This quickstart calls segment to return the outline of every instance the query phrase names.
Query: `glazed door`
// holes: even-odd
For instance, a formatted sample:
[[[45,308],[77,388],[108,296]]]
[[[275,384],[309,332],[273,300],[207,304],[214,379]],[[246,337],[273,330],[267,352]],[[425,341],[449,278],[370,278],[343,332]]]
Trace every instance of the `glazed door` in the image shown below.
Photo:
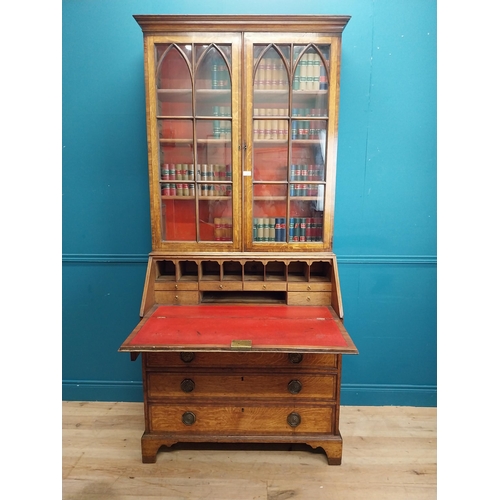
[[[335,163],[337,142],[337,113],[340,41],[337,37],[267,34],[250,33],[245,35],[245,137],[246,153],[244,159],[243,177],[245,198],[245,249],[250,250],[279,251],[331,251],[334,198]]]
[[[196,251],[226,251],[241,249],[241,235],[239,219],[241,212],[241,130],[239,109],[241,60],[241,36],[232,34],[210,34],[159,36],[148,37],[145,62],[147,79],[148,131],[152,236],[154,250]]]

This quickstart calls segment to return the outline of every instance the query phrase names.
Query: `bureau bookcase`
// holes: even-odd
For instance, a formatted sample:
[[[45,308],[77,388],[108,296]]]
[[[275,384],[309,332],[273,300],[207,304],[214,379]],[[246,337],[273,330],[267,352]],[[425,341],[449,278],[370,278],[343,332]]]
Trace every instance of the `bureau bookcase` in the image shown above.
[[[152,248],[149,257],[138,325],[118,349],[129,353],[134,361],[142,353],[145,429],[142,439],[142,461],[155,462],[159,446],[185,442],[303,443],[324,449],[329,464],[341,464],[342,442],[339,426],[342,355],[358,353],[343,324],[343,310],[336,256],[332,253],[340,70],[341,36],[349,16],[206,16],[136,15],[135,19],[143,31]]]

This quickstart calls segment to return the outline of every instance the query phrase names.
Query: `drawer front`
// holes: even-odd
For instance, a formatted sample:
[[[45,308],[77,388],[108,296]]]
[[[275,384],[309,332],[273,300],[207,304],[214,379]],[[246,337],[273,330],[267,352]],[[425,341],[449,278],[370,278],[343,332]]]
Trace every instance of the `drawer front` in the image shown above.
[[[155,282],[154,287],[155,291],[173,291],[177,290],[184,291],[193,291],[198,290],[198,282]]]
[[[209,282],[211,281],[203,282],[203,281],[199,283],[199,290],[204,291],[240,291],[243,289],[243,285],[241,281],[237,281],[233,282],[229,281],[225,282],[224,281],[220,282]]]
[[[331,292],[287,292],[287,305],[312,305],[316,306],[323,305],[331,305]]]
[[[332,288],[332,284],[329,282],[316,282],[298,283],[288,282],[288,291],[302,291],[307,292],[311,291],[316,292],[322,292],[320,291],[330,292]]]
[[[157,303],[168,304],[191,305],[195,305],[199,303],[199,293],[196,291],[155,291],[155,299]]]
[[[243,283],[243,290],[254,291],[286,291],[287,287],[286,282],[253,282],[249,281]]]
[[[335,400],[337,375],[271,374],[267,375],[245,374],[208,374],[194,371],[181,373],[167,373],[153,372],[148,373],[147,395],[151,398],[184,397],[194,398],[199,397],[213,397],[274,398],[300,399],[309,398]]]
[[[202,352],[189,353],[171,352],[158,353],[143,353],[147,367],[155,368],[172,367],[209,367],[220,368],[243,367],[267,367],[271,368],[301,370],[315,368],[325,370],[334,370],[338,368],[338,355],[334,354],[294,353],[289,356],[287,353],[229,352],[220,353]]]
[[[188,405],[149,405],[150,428],[152,432],[187,433],[209,433],[223,435],[240,435],[251,434],[255,435],[278,434],[285,434],[332,433],[333,429],[334,413],[334,407],[302,407],[294,405],[269,407],[245,405],[241,406],[230,406]]]

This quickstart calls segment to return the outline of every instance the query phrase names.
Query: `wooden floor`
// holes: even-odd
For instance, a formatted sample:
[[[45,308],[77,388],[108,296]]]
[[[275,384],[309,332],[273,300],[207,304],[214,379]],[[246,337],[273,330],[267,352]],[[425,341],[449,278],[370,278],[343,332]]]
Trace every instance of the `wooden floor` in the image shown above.
[[[142,403],[63,402],[62,411],[62,477],[63,500],[111,500],[154,499],[260,500],[390,500],[437,499],[436,430],[436,408],[392,407],[361,407],[343,406],[341,410],[341,430],[344,440],[343,462],[341,466],[328,466],[325,455],[318,449],[313,451],[306,446],[249,446],[243,449],[241,445],[177,445],[169,449],[161,447],[156,464],[142,464],[140,442],[143,429]]]

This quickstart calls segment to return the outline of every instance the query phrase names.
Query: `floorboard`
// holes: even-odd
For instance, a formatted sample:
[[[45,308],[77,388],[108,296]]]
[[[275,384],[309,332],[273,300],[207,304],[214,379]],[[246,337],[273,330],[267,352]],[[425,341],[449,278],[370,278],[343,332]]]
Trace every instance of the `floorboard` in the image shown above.
[[[62,500],[131,500],[139,498],[149,500],[351,500],[428,500],[437,498],[437,480],[436,449],[437,439],[436,408],[394,407],[341,407],[340,428],[344,441],[343,462],[341,466],[328,466],[323,452],[299,445],[258,445],[188,444],[176,445],[170,449],[161,448],[155,464],[142,464],[140,441],[143,430],[143,411],[141,403],[62,402]]]

